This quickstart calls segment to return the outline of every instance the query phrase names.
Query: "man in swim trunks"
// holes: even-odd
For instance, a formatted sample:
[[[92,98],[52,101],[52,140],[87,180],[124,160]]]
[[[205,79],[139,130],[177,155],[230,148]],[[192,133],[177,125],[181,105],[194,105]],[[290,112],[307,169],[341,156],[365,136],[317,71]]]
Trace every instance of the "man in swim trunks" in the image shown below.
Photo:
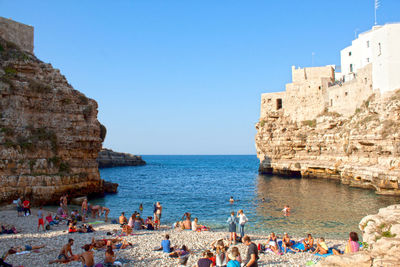
[[[26,245],[25,246],[21,246],[11,247],[9,251],[8,249],[8,254],[13,254],[18,253],[24,251],[28,251],[37,250],[42,248],[46,246],[44,245],[34,246]]]
[[[108,245],[106,244],[114,244],[118,242],[122,241],[124,240],[120,238],[110,239],[103,239],[95,240],[93,236],[91,244],[88,244],[95,248],[102,248],[106,246]],[[109,243],[110,242],[112,243]]]
[[[82,217],[82,222],[85,222],[87,214],[88,208],[88,203],[86,198],[85,198],[82,203],[81,207]]]
[[[121,226],[126,225],[128,222],[127,217],[126,219],[125,214],[126,213],[122,212],[120,217],[119,218],[119,222]]]
[[[284,236],[282,240],[282,246],[284,249],[284,253],[286,253],[288,249],[294,251],[294,252],[298,252],[300,251],[296,248],[292,248],[293,244],[290,239],[287,233],[284,233]]]
[[[95,252],[91,251],[91,245],[87,244],[84,246],[84,250],[85,250],[80,256],[80,258],[85,267],[93,267],[94,265],[94,253]]]
[[[62,247],[58,256],[56,260],[50,261],[49,264],[58,263],[67,263],[75,259],[75,255],[72,252],[71,248],[74,243],[74,241],[73,239],[69,239],[67,244]],[[69,256],[68,257],[68,252],[71,255]]]
[[[96,206],[91,206],[91,208],[92,218],[96,218],[97,216],[101,216],[100,215],[101,206],[99,205],[94,205]]]

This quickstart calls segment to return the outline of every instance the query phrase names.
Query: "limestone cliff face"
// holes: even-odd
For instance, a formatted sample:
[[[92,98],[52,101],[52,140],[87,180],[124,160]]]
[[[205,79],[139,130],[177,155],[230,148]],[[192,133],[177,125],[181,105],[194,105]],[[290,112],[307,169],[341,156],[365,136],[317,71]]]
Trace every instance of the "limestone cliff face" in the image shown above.
[[[259,172],[264,173],[271,173],[295,175],[306,177],[313,177],[335,179],[351,186],[375,189],[378,194],[400,195],[399,185],[400,175],[400,90],[384,97],[380,97],[373,95],[350,117],[344,117],[337,113],[331,112],[324,112],[318,115],[316,119],[311,121],[292,122],[289,117],[283,116],[282,111],[268,112],[256,125],[257,130],[256,141],[257,154],[261,162]]]
[[[0,38],[0,202],[7,202],[20,196],[25,196],[35,203],[44,203],[57,200],[61,194],[68,193],[72,196],[103,193],[104,189],[99,173],[96,159],[104,138],[104,129],[97,119],[97,103],[73,88],[59,70],[55,69],[49,64],[44,63],[28,52],[20,50],[16,45]]]
[[[122,166],[138,166],[145,165],[146,163],[142,158],[141,156],[131,155],[133,154],[125,153],[115,152],[109,149],[102,149],[99,153],[97,160],[99,168],[117,167]]]

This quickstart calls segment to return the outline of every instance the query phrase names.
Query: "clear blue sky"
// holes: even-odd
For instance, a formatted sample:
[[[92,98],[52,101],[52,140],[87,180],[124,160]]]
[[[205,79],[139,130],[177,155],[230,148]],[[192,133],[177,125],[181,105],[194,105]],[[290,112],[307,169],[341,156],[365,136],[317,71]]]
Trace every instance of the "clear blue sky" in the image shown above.
[[[254,126],[259,117],[260,93],[284,90],[284,84],[290,82],[292,65],[304,67],[311,65],[314,51],[314,65],[340,64],[339,50],[351,44],[355,31],[362,32],[373,27],[373,0],[299,1],[295,0],[259,1],[208,0],[194,1],[176,0],[106,1],[38,1],[0,0],[0,16],[11,18],[35,27],[35,53],[38,58],[60,69],[74,87],[99,103],[99,120],[107,127],[108,132],[104,146],[115,150],[140,154],[255,154],[254,138],[256,133]],[[381,0],[381,6],[378,10],[378,24],[400,21],[400,0]]]

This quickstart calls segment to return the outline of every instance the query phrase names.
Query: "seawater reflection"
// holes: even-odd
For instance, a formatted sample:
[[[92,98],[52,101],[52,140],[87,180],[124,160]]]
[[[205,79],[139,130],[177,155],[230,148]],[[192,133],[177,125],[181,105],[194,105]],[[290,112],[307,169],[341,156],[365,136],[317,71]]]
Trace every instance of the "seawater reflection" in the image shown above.
[[[399,198],[388,196],[380,196],[369,190],[355,188],[351,188],[336,181],[317,179],[287,178],[276,176],[264,176],[260,175],[257,179],[257,189],[258,199],[265,198],[265,202],[257,201],[256,215],[260,225],[263,230],[274,231],[280,233],[287,231],[294,235],[299,236],[309,232],[319,236],[331,237],[332,238],[339,237],[346,238],[349,231],[359,231],[358,224],[362,217],[375,212],[380,208],[398,202]],[[292,211],[290,216],[283,216],[282,211],[283,205],[289,205]]]

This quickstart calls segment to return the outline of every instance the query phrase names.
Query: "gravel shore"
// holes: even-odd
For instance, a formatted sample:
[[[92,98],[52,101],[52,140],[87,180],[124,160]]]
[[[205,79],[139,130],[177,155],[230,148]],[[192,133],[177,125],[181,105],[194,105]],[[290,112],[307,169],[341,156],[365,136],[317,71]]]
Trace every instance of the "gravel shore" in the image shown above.
[[[4,210],[0,211],[0,224],[11,224],[15,226],[20,233],[9,235],[0,235],[0,251],[1,255],[12,246],[37,245],[47,245],[37,253],[33,252],[27,254],[17,255],[9,255],[6,261],[15,266],[57,266],[57,264],[49,265],[50,260],[56,259],[62,246],[71,238],[75,240],[72,250],[74,254],[79,254],[83,252],[81,248],[83,245],[91,242],[92,236],[96,239],[111,238],[105,233],[117,230],[120,232],[120,226],[115,224],[105,223],[94,224],[96,232],[92,233],[78,234],[80,233],[68,234],[66,225],[57,226],[48,231],[44,231],[37,232],[37,223],[36,210],[32,209],[33,215],[25,217],[17,217],[17,212],[14,210]],[[203,251],[210,248],[210,243],[216,240],[229,237],[229,232],[216,232],[212,231],[204,232],[181,231],[172,229],[170,227],[164,226],[162,230],[152,231],[136,231],[133,235],[125,237],[127,241],[132,243],[133,247],[121,250],[114,250],[118,259],[123,259],[127,262],[123,266],[177,266],[177,260],[168,257],[168,255],[159,251],[153,251],[154,248],[159,247],[164,235],[168,233],[170,236],[171,244],[179,246],[187,245],[191,252],[187,266],[195,266]],[[270,253],[264,254],[260,254],[259,266],[305,266],[308,261],[313,260],[317,261],[321,258],[307,252],[294,254],[290,253],[280,256]],[[250,234],[252,241],[257,244],[260,243],[265,244],[268,236],[254,234]],[[345,240],[326,240],[327,246],[337,246],[341,249],[344,249]],[[96,263],[103,262],[105,253],[104,250],[94,250],[95,260]],[[237,244],[243,259],[246,257],[247,246],[241,244]],[[81,262],[71,262],[61,266],[82,266]],[[293,237],[294,241],[300,238]],[[278,236],[282,234],[277,232]]]

